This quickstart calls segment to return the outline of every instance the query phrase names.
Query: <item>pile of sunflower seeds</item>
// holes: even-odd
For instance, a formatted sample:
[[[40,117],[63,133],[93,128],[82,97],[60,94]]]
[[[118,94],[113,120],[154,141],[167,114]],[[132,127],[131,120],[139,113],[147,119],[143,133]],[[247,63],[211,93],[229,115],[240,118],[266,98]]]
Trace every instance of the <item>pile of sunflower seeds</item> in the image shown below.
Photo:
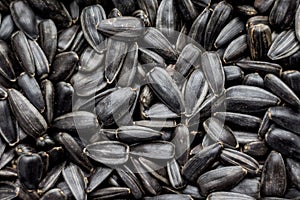
[[[201,199],[217,200],[230,199],[244,200],[261,199],[269,200],[300,199],[300,53],[300,0],[93,0],[0,0],[0,199],[43,200],[131,199],[162,200],[178,200]]]

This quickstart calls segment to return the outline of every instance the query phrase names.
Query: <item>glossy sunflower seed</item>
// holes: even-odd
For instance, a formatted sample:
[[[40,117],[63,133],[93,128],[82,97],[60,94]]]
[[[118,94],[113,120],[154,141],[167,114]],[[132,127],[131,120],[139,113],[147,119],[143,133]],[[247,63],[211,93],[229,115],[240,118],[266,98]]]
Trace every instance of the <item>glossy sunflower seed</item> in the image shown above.
[[[204,39],[205,29],[208,22],[210,18],[212,11],[211,9],[207,8],[205,8],[201,13],[194,21],[192,25],[188,35],[197,42],[202,45],[204,45]]]
[[[42,21],[39,25],[39,29],[40,35],[39,40],[41,47],[45,53],[46,56],[49,62],[49,64],[51,64],[55,56],[57,47],[57,29],[55,23],[50,19],[49,19]]]
[[[69,5],[70,15],[72,18],[73,23],[76,23],[78,21],[80,14],[80,8],[78,2],[74,0],[75,1],[72,1]]]
[[[225,83],[225,76],[223,67],[220,59],[217,53],[213,52],[206,52],[202,54],[201,59],[201,63],[204,74],[211,92],[218,96],[218,95],[222,94],[225,89],[224,87]]]
[[[50,189],[50,188],[54,187],[60,177],[61,173],[65,166],[65,162],[56,166],[50,170],[40,182],[38,185],[38,192],[40,193],[44,193]]]
[[[155,142],[142,144],[138,144],[133,146],[131,146],[130,154],[134,156],[139,156],[154,159],[168,160],[173,158],[175,154],[175,147],[173,143],[162,141],[157,141]]]
[[[185,111],[186,109],[186,116],[190,116],[194,114],[199,108],[205,99],[206,96],[208,92],[208,85],[206,80],[205,79],[204,75],[200,69],[195,69],[191,74],[186,81],[183,86],[182,92],[184,99],[185,104],[186,106]],[[194,89],[197,88],[197,90]]]
[[[269,48],[271,45],[272,41],[271,34],[271,30],[269,26],[268,25],[260,24],[259,24],[251,26],[248,30],[248,43],[250,51],[251,58],[254,60],[261,60],[266,58]]]
[[[179,56],[175,65],[175,69],[177,74],[178,72],[178,77],[174,76],[176,82],[177,80],[179,84],[183,81],[180,79],[184,79],[184,77],[187,77],[190,72],[194,70],[192,69],[198,68],[200,64],[200,58],[202,51],[194,45],[190,43],[191,44],[186,45]]]
[[[85,149],[84,148],[84,153],[94,160],[101,163],[108,165],[119,165],[124,163],[128,160],[129,150],[129,146],[125,144],[119,142],[113,141],[100,141],[102,142],[98,142],[91,144],[87,145]]]
[[[137,40],[143,35],[145,30],[145,26],[142,20],[138,18],[134,17],[127,16],[125,17],[120,17],[114,18],[104,19],[99,22],[96,27],[100,32],[108,36],[112,36],[115,39],[128,41]],[[126,24],[126,26],[123,25]]]
[[[156,119],[174,119],[179,117],[176,113],[172,112],[165,104],[158,103],[153,105],[148,109],[146,110],[142,113],[145,118]]]
[[[146,48],[139,47],[139,57],[138,55],[139,63],[140,61],[142,65],[143,64],[155,63],[159,64],[163,66],[165,65],[165,60],[159,55],[153,51],[150,50]]]
[[[102,6],[98,4],[86,7],[82,10],[80,19],[81,23],[82,31],[83,29],[84,36],[88,43],[92,46],[94,50],[100,53],[104,50],[102,49],[104,38],[97,30],[97,27],[102,20],[106,19],[106,15],[104,10]]]
[[[103,63],[105,58],[105,54],[100,54],[96,52],[93,48],[89,47],[87,47],[83,52],[80,57],[80,60],[79,71],[86,72],[91,72],[99,68],[100,68]]]
[[[227,47],[225,51],[223,56],[223,60],[225,63],[229,63],[234,61],[239,60],[244,57],[248,50],[247,39],[247,35],[245,34],[242,35],[232,41]]]
[[[0,70],[1,75],[7,79],[14,82],[16,79],[15,71],[14,70],[12,60],[12,54],[9,49],[8,45],[4,41],[0,40],[0,61],[1,65]]]
[[[253,142],[252,142],[245,144],[243,148],[243,152],[251,156],[256,157],[262,157],[266,155],[267,155],[269,148],[268,150],[268,146],[267,146],[265,141],[255,141]]]
[[[11,37],[11,43],[12,47],[14,50],[16,57],[20,64],[23,68],[30,76],[34,76],[35,74],[35,68],[34,61],[33,57],[32,52],[29,45],[28,40],[25,35],[22,31],[16,31]]]
[[[289,31],[284,31],[279,34],[275,39],[270,47],[267,56],[272,60],[277,60],[285,58],[290,56],[297,52],[300,48],[299,42],[296,37],[295,32],[292,30],[287,30]]]
[[[173,0],[163,0],[159,5],[157,12],[155,25],[157,29],[161,31],[165,36],[169,37],[173,36],[175,30],[178,30],[178,22],[179,14],[176,8],[175,1]]]
[[[279,97],[286,102],[291,105],[295,107],[299,107],[300,105],[300,100],[297,96],[281,79],[276,76],[272,74],[267,74],[264,79],[264,86],[270,90]]]
[[[255,159],[248,155],[239,151],[230,149],[224,149],[221,154],[220,157],[225,163],[231,163],[229,164],[240,166],[247,170],[248,173],[254,175],[259,173],[259,164]]]
[[[271,107],[268,111],[268,115],[269,119],[277,124],[282,127],[295,133],[299,135],[300,133],[299,126],[298,128],[300,117],[299,112],[290,108],[281,106],[276,106],[278,107]]]
[[[124,88],[121,88],[109,94],[98,102],[96,106],[96,113],[99,121],[103,123],[105,125],[110,125],[119,120],[127,113],[128,113],[134,103],[135,100],[137,95],[135,91],[128,87]]]
[[[162,195],[158,195],[153,197],[146,197],[143,199],[148,200],[192,200],[193,198],[191,196],[182,194],[160,194]]]
[[[172,140],[172,142],[175,146],[175,157],[177,161],[181,166],[185,164],[188,159],[189,156],[190,144],[193,139],[190,135],[190,134],[189,130],[187,126],[183,124],[178,124],[180,125],[177,125],[174,131],[174,136]]]
[[[78,33],[79,27],[78,25],[74,25],[64,30],[58,35],[58,40],[57,47],[58,52],[62,52],[68,49],[71,45],[76,36],[77,31]]]
[[[36,17],[33,11],[29,6],[28,4],[23,1],[14,1],[14,2],[10,4],[10,9],[12,17],[17,27],[25,33],[30,39],[34,40],[38,38],[38,29]]]
[[[0,198],[4,200],[8,200],[16,198],[18,196],[20,188],[18,187],[14,184],[9,182],[1,182],[0,185]]]
[[[274,106],[280,103],[280,99],[266,90],[256,87],[252,86],[248,86],[238,85],[240,86],[235,86],[231,87],[226,90],[226,101],[227,111],[233,112],[246,113],[255,113],[262,112],[266,111],[269,107]]]
[[[172,62],[176,62],[178,55],[178,54],[166,37],[157,29],[155,28],[149,27],[146,31],[142,40],[144,42],[148,49],[152,50],[159,54],[161,56],[168,61]]]
[[[167,172],[166,168],[164,168],[165,163],[161,164],[159,160],[156,162],[146,159],[142,157],[139,157],[138,160],[140,163],[145,169],[148,172],[154,177],[161,182],[166,184],[169,185],[169,181],[167,177]]]
[[[146,191],[147,191],[152,195],[158,195],[161,191],[161,186],[158,181],[147,172],[138,160],[131,157],[131,162],[132,162],[135,169],[138,173],[137,172],[137,176],[141,178],[140,179]]]
[[[77,95],[80,96],[86,97],[94,95],[101,90],[106,87],[107,83],[105,79],[104,71],[104,67],[102,66],[98,66],[94,71],[90,72],[82,72],[80,71],[74,74],[71,79],[70,82],[72,84]]]
[[[209,194],[207,198],[207,200],[220,200],[218,199],[227,200],[252,200],[256,199],[252,197],[245,194],[242,194],[234,192],[214,192],[210,194]]]
[[[57,117],[64,114],[68,113],[72,111],[72,105],[74,93],[74,89],[71,84],[64,82],[60,82],[56,84],[55,90],[55,94],[54,117]],[[58,108],[60,109],[57,109]]]
[[[91,193],[93,191],[106,179],[110,176],[113,170],[113,169],[105,167],[98,167],[95,171],[89,178],[89,183],[86,189],[87,193]]]
[[[208,119],[203,123],[203,126],[210,139],[215,142],[223,142],[224,144],[224,146],[232,148],[238,148],[239,146],[239,145],[235,137],[232,132],[232,131],[228,126],[224,125],[221,124],[223,123],[219,120],[215,118],[212,117]]]
[[[84,37],[83,31],[81,30],[79,30],[75,37],[72,45],[70,49],[72,51],[74,51],[78,54],[82,54],[82,53],[86,47],[87,48],[89,46],[87,42]]]
[[[260,138],[264,138],[265,136],[265,135],[272,124],[270,119],[269,116],[269,111],[267,111],[264,115],[264,116],[261,123],[258,131],[258,135]]]
[[[54,138],[55,140],[63,146],[66,151],[68,155],[70,160],[75,163],[83,169],[91,172],[92,166],[87,157],[84,153],[83,155],[83,151],[81,147],[77,142],[70,134],[62,132],[59,132]]]
[[[16,119],[24,131],[29,135],[33,137],[37,137],[42,135],[46,130],[47,128],[47,123],[43,117],[35,107],[31,104],[27,98],[23,96],[20,92],[14,89],[9,89],[8,92],[8,98],[10,106],[13,112]]]
[[[74,164],[72,163],[71,163],[65,167],[62,172],[63,177],[71,191],[73,195],[76,200],[86,200],[87,198],[87,194],[85,193],[86,183],[85,178],[84,180],[84,175],[80,168]]]
[[[260,73],[249,73],[251,74],[247,74],[244,78],[243,81],[243,85],[253,86],[263,88],[264,86],[264,82],[263,78],[258,74]]]
[[[128,196],[131,192],[129,188],[125,187],[106,187],[108,188],[103,188],[99,189],[94,192],[90,194],[90,198],[91,197],[95,199],[107,199],[122,198]]]
[[[242,131],[233,131],[233,133],[237,140],[239,144],[243,145],[247,143],[252,142],[259,141],[259,137],[258,139],[257,134],[256,132]]]
[[[16,130],[16,129],[13,116],[9,106],[9,104],[7,100],[1,100],[0,103],[0,112],[2,113],[0,123],[0,134],[6,143],[7,142],[10,146],[14,146],[17,143],[19,142],[19,136]]]
[[[71,26],[72,22],[72,19],[69,13],[64,5],[60,2],[56,0],[52,0],[52,1],[47,3],[47,4],[42,0],[29,0],[30,5],[41,15],[45,18],[49,18],[53,20],[59,27],[61,27],[65,28]]]
[[[115,134],[116,134],[117,139],[123,142],[130,143],[134,143],[148,141],[157,140],[161,139],[162,135],[159,131],[153,130],[153,129],[140,126],[122,126],[117,129]]]
[[[28,74],[24,72],[22,73],[21,73],[17,80],[18,84],[23,91],[28,100],[42,113],[45,109],[45,102],[42,94],[41,89],[38,83],[35,78],[28,75]]]
[[[177,86],[173,81],[167,72],[167,71],[159,67],[156,67],[150,71],[147,75],[147,81],[154,92],[165,104],[165,105],[169,107],[170,110],[177,114],[184,112],[184,104],[183,99],[178,87]]]
[[[134,81],[136,74],[138,62],[138,45],[139,44],[135,43],[129,47],[125,58],[124,59],[123,65],[119,75],[118,82],[117,84],[122,87],[128,87],[132,85]]]
[[[168,174],[169,180],[173,188],[178,189],[183,188],[185,185],[185,183],[181,175],[181,173],[179,165],[174,158],[172,161],[168,162],[167,167]]]
[[[270,73],[278,75],[281,73],[282,69],[282,68],[279,64],[275,63],[268,62],[264,61],[256,61],[245,59],[240,59],[236,64],[243,69],[249,71],[256,71],[260,73]]]
[[[195,182],[199,176],[205,172],[215,161],[221,152],[222,147],[223,147],[221,143],[216,143],[214,144],[204,148],[196,154],[186,162],[182,169],[182,173],[185,178],[190,181]]]
[[[105,63],[105,76],[108,83],[110,84],[114,81],[121,69],[127,52],[128,47],[127,43],[109,38],[107,44],[107,49]]]
[[[209,171],[203,174],[198,178],[197,182],[198,186],[200,189],[201,195],[207,196],[209,193],[217,191],[221,191],[223,190],[232,188],[235,184],[239,183],[245,176],[248,172],[246,170],[239,166],[231,166],[229,167],[223,167]]]
[[[262,172],[261,181],[261,192],[263,196],[283,196],[285,192],[287,185],[287,179],[285,166],[284,161],[280,153],[276,152],[277,151],[272,151],[269,155],[265,162]]]
[[[298,3],[297,1],[288,0],[282,1],[278,1],[276,0],[270,12],[269,17],[269,21],[271,25],[281,29],[286,29],[290,28],[294,19],[294,15],[295,15]],[[279,15],[277,14],[280,13]]]
[[[227,84],[228,81],[228,83],[229,85],[232,81],[233,84],[237,82],[238,83],[243,79],[244,75],[244,73],[241,68],[233,65],[229,65],[231,66],[224,66],[225,79],[227,82],[224,83]]]
[[[214,44],[215,48],[217,48],[217,49],[229,43],[235,38],[245,31],[245,25],[243,21],[238,17],[237,17],[233,19],[221,30],[221,31],[216,39],[215,43]]]
[[[213,46],[214,43],[218,35],[218,34],[224,27],[227,23],[233,10],[232,6],[226,2],[224,1],[220,1],[216,6],[213,11],[209,21],[208,20],[207,26],[205,30],[204,39],[204,45],[205,49],[210,50],[212,50]]]
[[[289,71],[284,71],[282,74],[282,80],[289,86],[298,97],[300,96],[300,87],[299,83],[300,79],[300,72],[295,70],[287,70]]]
[[[237,113],[227,112],[217,112],[213,114],[215,115],[213,116],[220,120],[224,120],[225,118],[225,123],[229,125],[231,127],[245,129],[257,130],[259,127],[261,123],[261,119],[257,117],[250,115]]]
[[[64,52],[56,55],[52,64],[49,76],[49,80],[50,80],[55,83],[59,82],[60,81],[65,81],[70,78],[70,77],[74,71],[77,66],[79,59],[78,55],[74,52],[70,51],[68,52]]]
[[[230,190],[232,192],[240,193],[241,194],[248,195],[253,198],[258,199],[260,198],[260,181],[254,178],[245,178],[245,179],[240,182],[240,183]]]
[[[35,64],[36,74],[40,79],[43,79],[48,76],[49,71],[49,64],[46,56],[41,48],[36,41],[28,40],[28,42],[32,52],[33,58]]]
[[[143,197],[144,191],[142,185],[139,180],[136,176],[129,168],[125,167],[125,169],[121,169],[119,168],[116,170],[118,174],[125,184],[126,185],[130,188],[132,195],[137,199],[139,199]]]
[[[266,135],[265,139],[268,145],[270,146],[275,150],[286,156],[298,159],[300,159],[299,152],[300,137],[292,132],[288,131],[278,128],[274,127],[276,128],[270,128],[267,134]],[[288,144],[290,145],[285,145]]]
[[[43,167],[43,163],[41,157],[37,154],[24,154],[19,157],[17,164],[18,170],[17,170],[20,181],[28,190],[36,189],[42,177]]]
[[[53,124],[52,126],[62,131],[72,131],[91,130],[89,131],[96,130],[99,126],[99,124],[96,115],[92,113],[84,111],[73,111],[75,112],[68,113],[60,116],[54,119]]]
[[[286,164],[287,172],[288,176],[293,184],[298,188],[300,188],[300,165],[299,161],[294,160],[290,158],[287,158],[286,160]]]
[[[10,37],[13,32],[15,28],[15,26],[11,15],[6,15],[2,20],[0,27],[0,37],[2,40],[6,40]]]

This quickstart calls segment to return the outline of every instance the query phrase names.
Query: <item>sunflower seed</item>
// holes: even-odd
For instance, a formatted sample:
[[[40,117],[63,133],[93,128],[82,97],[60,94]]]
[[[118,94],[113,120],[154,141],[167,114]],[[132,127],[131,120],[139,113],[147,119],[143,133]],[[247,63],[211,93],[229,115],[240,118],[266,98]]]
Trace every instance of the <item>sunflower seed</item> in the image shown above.
[[[33,137],[37,137],[40,136],[46,131],[47,127],[47,123],[43,117],[35,107],[31,104],[27,98],[23,96],[20,92],[14,89],[9,89],[8,92],[8,98],[10,106],[14,114],[14,115],[22,128],[27,134]]]
[[[213,46],[214,43],[218,35],[218,34],[224,27],[228,21],[230,16],[233,9],[231,5],[224,1],[220,1],[216,6],[213,11],[209,21],[208,20],[207,26],[205,30],[204,39],[204,47],[208,50],[212,50]]]
[[[243,33],[245,29],[245,25],[243,21],[238,17],[232,19],[221,31],[216,39],[215,43],[214,44],[215,48],[217,48],[217,49],[227,44],[242,33]]]
[[[157,96],[164,102],[166,106],[168,106],[170,110],[177,114],[184,112],[184,104],[183,99],[178,87],[177,86],[173,81],[167,72],[163,69],[159,67],[156,67],[150,71],[147,75],[147,77],[146,77],[150,87],[151,87]]]
[[[32,189],[36,189],[42,177],[43,167],[43,163],[41,157],[37,154],[24,154],[19,157],[19,158],[17,162],[17,170],[20,181],[26,188],[30,190]]]
[[[30,39],[34,40],[38,38],[38,30],[37,21],[35,15],[33,11],[29,6],[28,4],[27,4],[23,1],[14,1],[14,2],[10,4],[10,9],[12,17],[17,27],[25,33]]]
[[[79,167],[72,163],[71,163],[63,169],[62,174],[73,195],[76,200],[85,200],[87,199],[87,195],[85,193],[86,183],[86,179],[85,181],[83,173]]]
[[[39,25],[39,29],[40,35],[39,39],[41,47],[45,53],[49,62],[49,64],[51,64],[55,56],[56,51],[57,47],[57,29],[55,24],[54,23],[51,19],[49,19],[42,21]]]
[[[265,137],[267,144],[271,146],[274,150],[276,150],[282,154],[289,157],[293,157],[297,159],[300,159],[299,152],[300,137],[292,132],[277,128],[270,128],[268,132]],[[288,144],[290,145],[285,145]]]
[[[278,153],[274,151],[272,151],[265,162],[262,172],[261,181],[261,192],[263,196],[283,196],[285,192],[287,184],[287,180],[285,166],[283,159],[280,153]]]
[[[205,172],[215,161],[221,152],[221,150],[223,146],[221,143],[216,143],[214,144],[204,148],[196,154],[186,162],[182,169],[182,173],[185,178],[190,181],[195,182],[199,176]]]
[[[239,166],[231,166],[229,167],[223,167],[213,170],[207,172],[200,176],[197,181],[198,186],[200,189],[201,195],[207,196],[210,193],[216,191],[223,191],[221,190],[232,188],[233,186],[241,181],[247,173],[247,171],[243,168]]]
[[[145,26],[142,20],[135,17],[131,17],[127,16],[125,17],[121,17],[105,19],[101,20],[97,26],[96,26],[99,31],[104,34],[108,36],[112,36],[113,39],[123,40],[127,41],[128,40],[132,41],[133,40],[138,40],[144,33]],[[126,24],[126,26],[123,25]]]
[[[129,146],[125,144],[119,142],[113,141],[100,141],[102,142],[98,142],[91,144],[87,145],[85,149],[84,148],[84,153],[96,161],[107,165],[119,165],[125,163],[128,159],[129,150]]]
[[[295,53],[299,50],[300,46],[295,34],[296,33],[292,30],[287,30],[289,31],[284,31],[279,34],[275,39],[270,47],[267,56],[272,60],[277,60],[288,57]]]
[[[259,164],[255,159],[248,155],[243,153],[236,150],[228,149],[225,148],[225,149],[221,151],[220,158],[226,163],[231,163],[229,164],[240,166],[244,168],[250,174],[254,174],[254,175],[259,173]]]
[[[81,23],[82,30],[84,34],[84,36],[88,43],[92,46],[94,50],[100,53],[103,51],[102,47],[104,39],[104,37],[97,31],[97,27],[101,21],[101,20],[106,19],[106,15],[102,6],[98,4],[96,5],[86,7],[82,10],[80,19]]]

